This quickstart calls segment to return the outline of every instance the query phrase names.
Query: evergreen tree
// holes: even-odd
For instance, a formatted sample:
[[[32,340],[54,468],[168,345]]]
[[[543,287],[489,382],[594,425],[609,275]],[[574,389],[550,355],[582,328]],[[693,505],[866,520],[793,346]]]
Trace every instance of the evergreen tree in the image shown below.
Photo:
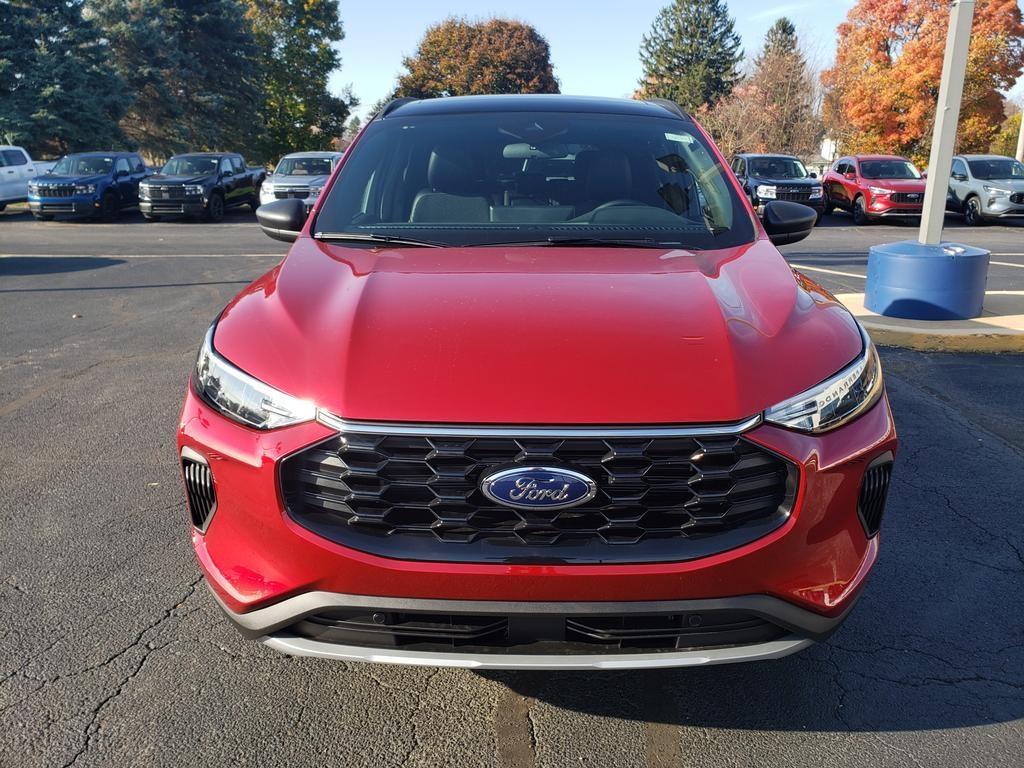
[[[127,103],[124,83],[107,63],[108,51],[96,26],[83,16],[83,0],[0,0],[0,138],[21,145],[38,154],[59,154],[76,150],[108,148],[121,144],[124,138],[118,125]]]
[[[340,66],[340,57],[333,45],[344,38],[337,0],[246,0],[250,20],[261,54],[263,73],[263,105],[264,127],[260,143],[263,157],[275,157],[299,149],[329,149],[334,139],[342,136],[350,109],[358,103],[350,93],[337,96],[330,93],[327,87],[328,76]]]
[[[770,55],[779,54],[783,55],[793,53],[799,54],[799,43],[794,24],[787,17],[780,17],[769,29],[766,34],[762,50],[758,57],[758,61]]]
[[[644,36],[640,51],[644,74],[640,90],[641,96],[667,98],[676,101],[685,109],[693,111],[705,104],[712,105],[731,91],[739,76],[739,66],[742,56],[740,39],[734,28],[734,21],[728,14],[725,0],[675,0],[659,12],[648,35]]]
[[[125,133],[152,157],[163,158],[182,150],[252,150],[261,131],[260,72],[264,64],[244,14],[246,8],[237,0],[88,0],[90,10],[104,29],[117,67],[135,98],[122,123]]]

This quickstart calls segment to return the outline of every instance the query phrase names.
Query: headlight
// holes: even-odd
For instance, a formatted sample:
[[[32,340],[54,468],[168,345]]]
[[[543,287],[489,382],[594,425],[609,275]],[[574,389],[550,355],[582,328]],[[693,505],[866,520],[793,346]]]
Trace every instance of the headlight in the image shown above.
[[[313,403],[290,396],[275,389],[233,366],[214,350],[212,342],[215,325],[207,333],[197,359],[195,371],[192,378],[194,387],[199,395],[222,414],[245,425],[260,429],[271,429],[313,420],[316,415],[316,408]]]
[[[823,194],[823,188],[819,186],[811,189],[810,195],[810,199],[817,199],[822,198]]]
[[[991,195],[997,197],[1008,196],[1013,193],[1009,190],[989,185],[983,185],[986,192]]]
[[[150,189],[148,186],[140,185],[139,188],[139,194],[140,198],[145,199],[149,199],[150,195]]]
[[[37,195],[39,191],[39,186],[31,182],[28,186],[28,194],[33,195]]]
[[[768,409],[765,413],[765,421],[804,432],[821,433],[838,427],[857,417],[875,404],[883,393],[883,377],[877,352],[866,333],[861,329],[864,345],[861,355],[843,370],[816,386]]]
[[[869,189],[870,192],[875,195],[889,195],[895,193],[891,189],[880,187],[870,186]]]
[[[203,185],[184,185],[184,195],[202,195],[204,191]]]
[[[96,186],[93,184],[85,184],[79,185],[77,183],[74,187],[75,195],[82,195],[93,194],[96,190]]]
[[[309,199],[316,199],[322,190],[322,186],[311,186],[309,192]]]
[[[261,187],[261,193],[269,195],[269,194],[273,194],[274,190],[273,184],[269,181],[265,181]]]
[[[763,185],[756,186],[756,196],[763,199],[775,199],[776,197],[777,190],[775,186]]]

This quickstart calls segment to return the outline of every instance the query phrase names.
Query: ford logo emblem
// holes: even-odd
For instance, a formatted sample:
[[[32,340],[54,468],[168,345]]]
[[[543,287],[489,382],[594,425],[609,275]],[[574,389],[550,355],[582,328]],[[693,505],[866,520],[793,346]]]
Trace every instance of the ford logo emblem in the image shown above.
[[[597,491],[596,483],[586,475],[567,469],[547,467],[508,468],[485,476],[481,482],[481,489],[485,496],[496,503],[513,508],[555,510],[581,505],[593,498]]]

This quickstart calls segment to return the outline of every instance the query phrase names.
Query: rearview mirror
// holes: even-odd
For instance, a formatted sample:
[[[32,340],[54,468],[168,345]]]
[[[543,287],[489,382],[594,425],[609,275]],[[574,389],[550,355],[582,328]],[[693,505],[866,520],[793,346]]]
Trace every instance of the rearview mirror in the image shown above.
[[[299,235],[305,223],[307,216],[304,200],[293,198],[273,201],[259,207],[256,212],[258,222],[263,232],[273,239],[285,242],[294,242]]]
[[[817,220],[817,212],[808,206],[786,201],[772,201],[765,206],[763,221],[763,225],[772,243],[777,246],[794,243],[803,240],[812,233]]]

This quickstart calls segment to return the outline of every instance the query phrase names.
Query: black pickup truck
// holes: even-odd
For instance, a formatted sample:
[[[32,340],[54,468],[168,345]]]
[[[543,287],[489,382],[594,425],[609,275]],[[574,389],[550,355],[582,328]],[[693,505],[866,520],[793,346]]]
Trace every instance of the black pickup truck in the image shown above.
[[[158,174],[149,177],[139,186],[139,207],[145,219],[153,221],[166,217],[201,217],[204,221],[219,222],[227,208],[248,204],[254,211],[259,205],[259,191],[267,172],[263,168],[249,169],[242,156],[236,153],[190,153],[173,156]]]

